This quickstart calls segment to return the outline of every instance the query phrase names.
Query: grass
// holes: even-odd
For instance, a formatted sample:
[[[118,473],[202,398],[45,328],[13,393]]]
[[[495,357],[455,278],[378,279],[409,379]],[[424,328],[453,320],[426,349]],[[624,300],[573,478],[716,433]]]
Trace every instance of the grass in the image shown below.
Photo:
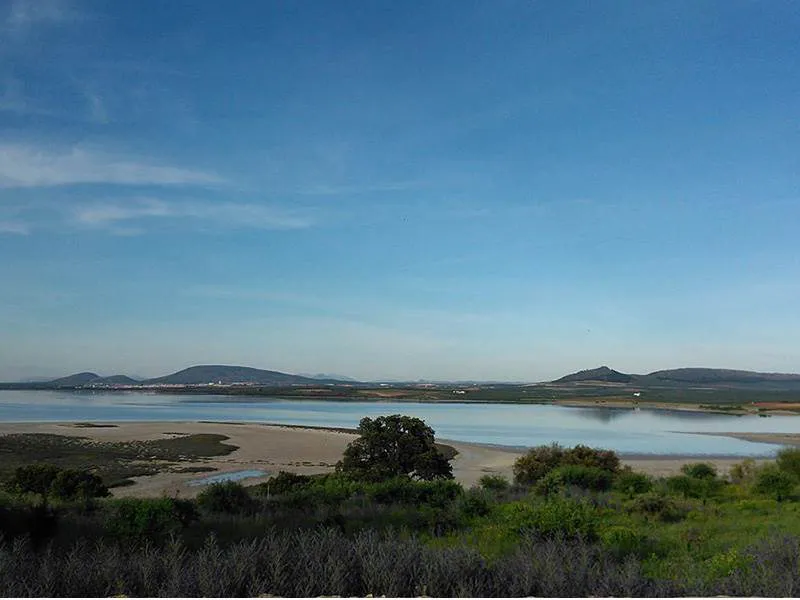
[[[16,467],[44,461],[68,469],[91,469],[103,478],[109,487],[124,485],[133,477],[152,474],[175,467],[183,462],[193,462],[203,458],[229,454],[238,447],[224,442],[228,436],[216,434],[195,434],[160,440],[115,442],[95,441],[87,438],[46,434],[8,434],[0,437],[0,479],[6,480]]]

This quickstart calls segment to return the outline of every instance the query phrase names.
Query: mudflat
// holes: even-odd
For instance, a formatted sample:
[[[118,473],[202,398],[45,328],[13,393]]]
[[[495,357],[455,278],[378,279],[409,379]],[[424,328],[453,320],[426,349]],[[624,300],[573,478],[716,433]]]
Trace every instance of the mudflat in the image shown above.
[[[181,471],[203,468],[209,473],[163,471],[155,474],[133,478],[134,485],[112,489],[113,495],[138,497],[166,495],[185,497],[195,496],[203,487],[188,485],[191,481],[210,475],[249,470],[263,471],[266,475],[247,479],[246,484],[261,483],[280,470],[306,474],[331,472],[348,444],[358,436],[354,433],[318,428],[310,429],[253,423],[209,422],[119,422],[98,424],[70,423],[0,423],[0,435],[33,433],[80,437],[96,441],[115,442],[157,440],[196,434],[217,434],[227,436],[225,443],[238,447],[228,455],[201,458],[180,463]],[[452,462],[455,478],[466,487],[475,485],[484,474],[497,474],[512,478],[513,463],[525,450],[446,440],[437,440],[454,447],[459,452]],[[741,462],[742,458],[702,458],[687,456],[637,456],[623,458],[623,462],[636,470],[657,476],[679,473],[683,463],[701,461],[714,463],[722,474],[734,464]],[[795,445],[800,443],[800,437],[781,434],[726,434],[756,441]]]

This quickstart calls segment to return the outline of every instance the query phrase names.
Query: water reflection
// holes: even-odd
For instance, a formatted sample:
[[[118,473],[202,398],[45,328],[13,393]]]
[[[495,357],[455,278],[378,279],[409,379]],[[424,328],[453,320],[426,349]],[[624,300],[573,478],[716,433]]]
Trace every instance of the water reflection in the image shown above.
[[[611,408],[606,407],[590,408],[579,407],[575,409],[580,415],[588,420],[593,420],[602,423],[609,423],[619,419],[625,417],[627,413],[634,412],[639,409]]]

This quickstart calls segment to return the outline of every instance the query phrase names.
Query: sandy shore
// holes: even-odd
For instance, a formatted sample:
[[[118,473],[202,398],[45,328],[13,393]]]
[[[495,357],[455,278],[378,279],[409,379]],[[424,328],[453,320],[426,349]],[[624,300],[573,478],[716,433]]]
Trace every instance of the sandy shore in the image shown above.
[[[225,435],[238,449],[228,455],[181,463],[180,467],[206,467],[216,469],[213,473],[182,473],[164,472],[154,475],[135,478],[135,485],[113,489],[114,496],[156,496],[164,494],[188,497],[196,495],[203,487],[189,485],[190,481],[215,474],[246,470],[264,471],[266,475],[245,480],[247,484],[263,482],[272,474],[282,470],[305,474],[331,472],[348,444],[356,438],[355,434],[323,429],[307,429],[250,423],[167,422],[136,422],[132,423],[115,423],[113,427],[79,427],[72,423],[0,423],[0,435],[15,433],[46,433],[82,437],[103,441],[152,440],[199,433],[213,433]],[[513,463],[522,454],[522,450],[445,440],[438,440],[456,448],[458,455],[452,462],[455,478],[467,487],[475,485],[484,474],[497,474],[512,478]],[[700,459],[696,457],[664,456],[638,456],[623,459],[624,463],[639,471],[658,476],[677,474],[683,464],[701,460],[714,463],[721,473],[725,473],[734,464],[741,462],[741,458]],[[800,435],[759,434],[723,434],[753,441],[800,445]]]

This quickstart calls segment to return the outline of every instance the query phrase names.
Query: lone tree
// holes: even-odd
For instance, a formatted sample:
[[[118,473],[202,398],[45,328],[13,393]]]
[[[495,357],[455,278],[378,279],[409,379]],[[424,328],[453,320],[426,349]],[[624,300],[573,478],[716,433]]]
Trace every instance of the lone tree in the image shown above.
[[[423,480],[452,479],[452,468],[445,456],[439,451],[434,442],[434,431],[420,419],[401,415],[380,416],[374,419],[366,417],[361,420],[358,429],[360,437],[349,444],[342,459],[337,465],[337,471],[355,478],[368,481],[379,481],[401,476]]]

